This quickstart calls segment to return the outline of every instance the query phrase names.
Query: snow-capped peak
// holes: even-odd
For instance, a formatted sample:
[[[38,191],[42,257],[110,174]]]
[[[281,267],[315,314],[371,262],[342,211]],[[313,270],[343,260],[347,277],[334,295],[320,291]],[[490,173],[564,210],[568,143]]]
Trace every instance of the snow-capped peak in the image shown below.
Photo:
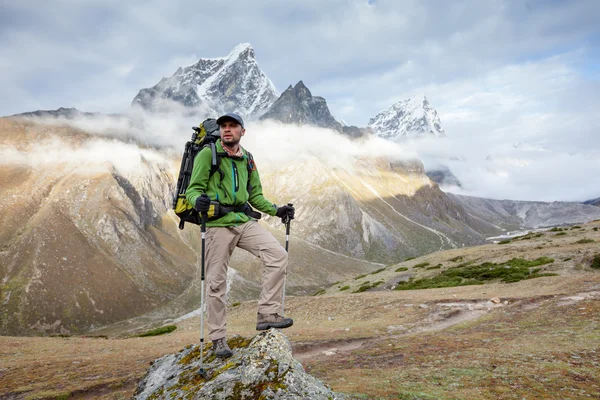
[[[134,99],[132,104],[141,106],[148,109],[161,110],[168,101],[179,103],[188,108],[197,109],[207,116],[234,111],[246,117],[254,118],[263,114],[279,96],[275,87],[256,62],[254,50],[249,43],[241,43],[234,47],[226,57],[214,58],[203,58],[194,64],[184,68],[179,68],[171,78],[164,78],[154,87],[147,89],[142,89]]]
[[[441,125],[440,118],[436,111],[431,105],[424,94],[413,95],[410,99],[397,102],[388,108],[382,111],[369,121],[369,126],[380,136],[388,139],[399,140],[414,138],[420,138],[428,135],[432,135],[436,137],[445,137],[445,132]]]

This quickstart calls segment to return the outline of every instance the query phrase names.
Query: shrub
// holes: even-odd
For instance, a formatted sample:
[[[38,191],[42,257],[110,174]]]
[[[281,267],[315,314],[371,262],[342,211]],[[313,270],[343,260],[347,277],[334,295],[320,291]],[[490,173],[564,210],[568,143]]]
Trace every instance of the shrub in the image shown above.
[[[408,258],[407,258],[403,261],[407,261],[415,259],[417,257],[410,257]]]
[[[344,286],[339,288],[340,291],[344,291],[349,289],[349,286],[347,285]]]
[[[569,261],[573,259],[570,257],[567,258],[563,259],[563,262]]]
[[[497,280],[508,283],[545,276],[551,276],[556,274],[541,273],[539,268],[530,271],[530,268],[554,262],[554,258],[542,257],[535,260],[527,260],[519,258],[514,258],[504,263],[499,264],[486,262],[479,265],[470,265],[466,263],[461,266],[450,268],[431,278],[426,278],[399,283],[394,290],[404,290],[434,288],[484,284],[484,283]]]
[[[242,303],[240,302],[234,302],[233,304],[232,302],[232,307],[236,307],[240,305]]]
[[[579,229],[582,227],[580,226],[575,225],[577,226],[573,226],[569,229],[573,230],[571,229]]]
[[[594,240],[586,238],[579,240],[574,243],[581,244],[591,243],[595,242]]]
[[[325,289],[321,289],[319,290],[312,295],[313,296],[318,296],[323,294],[327,291]]]
[[[437,264],[437,265],[425,268],[427,269],[425,270],[429,270],[440,269],[442,266],[442,264]]]
[[[400,267],[396,269],[395,272],[401,272],[408,271],[408,268],[406,267]]]
[[[559,232],[554,235],[555,236],[560,236],[567,235],[567,233],[565,232]]]
[[[457,256],[455,257],[448,260],[448,261],[457,262],[463,259],[463,256]]]
[[[156,336],[169,333],[172,332],[177,329],[177,327],[173,325],[170,325],[154,329],[143,333],[137,336],[142,337]]]
[[[373,272],[370,273],[373,275],[379,273],[386,270],[385,266],[384,268],[379,269]]]
[[[354,276],[354,280],[362,279],[363,278],[367,276],[366,274],[361,274],[363,275],[359,275],[355,277]]]
[[[599,228],[598,227],[594,227],[593,229],[594,231],[598,231]]]
[[[368,282],[362,284],[359,288],[352,292],[353,293],[360,293],[365,291],[376,287],[385,282],[382,280],[369,284]]]
[[[499,244],[506,244],[511,243],[512,239],[504,239],[506,240],[502,240],[497,243]]]
[[[420,263],[413,266],[413,268],[422,268],[427,266],[431,264],[428,262],[422,262],[424,263]]]
[[[563,231],[563,229],[562,228],[554,227],[548,231],[552,232],[556,232]]]
[[[590,267],[594,269],[600,269],[600,254],[596,254],[593,258],[591,262]]]

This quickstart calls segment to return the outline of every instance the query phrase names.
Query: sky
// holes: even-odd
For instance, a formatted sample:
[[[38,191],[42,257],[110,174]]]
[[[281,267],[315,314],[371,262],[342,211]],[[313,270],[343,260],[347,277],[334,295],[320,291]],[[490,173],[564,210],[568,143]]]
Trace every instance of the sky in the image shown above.
[[[437,0],[330,0],[292,0],[222,1],[174,0],[170,1],[56,0],[51,2],[6,0],[0,3],[0,116],[41,109],[75,107],[83,111],[120,112],[127,109],[137,92],[203,57],[222,57],[239,43],[252,43],[259,65],[280,91],[302,79],[312,93],[325,98],[334,117],[362,127],[378,112],[415,94],[425,94],[440,116],[448,140],[420,143],[416,148],[426,165],[447,164],[463,183],[462,193],[486,197],[531,200],[583,200],[600,196],[598,114],[600,99],[600,6],[599,0],[546,1],[470,0],[455,1]]]

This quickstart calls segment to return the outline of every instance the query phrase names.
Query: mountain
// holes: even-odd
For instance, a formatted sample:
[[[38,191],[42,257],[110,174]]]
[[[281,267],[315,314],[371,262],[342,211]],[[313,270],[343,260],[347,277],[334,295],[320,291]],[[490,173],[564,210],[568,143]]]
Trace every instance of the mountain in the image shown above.
[[[301,80],[294,87],[290,85],[272,105],[260,118],[261,120],[272,119],[288,124],[309,125],[332,129],[342,133],[342,124],[337,121],[331,114],[324,98],[317,96],[312,96],[310,91]]]
[[[584,204],[594,205],[595,206],[599,206],[600,208],[600,198],[596,198],[596,199],[589,200],[584,202]]]
[[[266,75],[259,67],[255,57],[254,49],[246,42],[235,47],[226,57],[216,58],[203,58],[193,65],[183,68],[179,68],[172,77],[162,79],[152,88],[141,89],[131,103],[135,106],[140,106],[145,109],[154,111],[169,110],[172,102],[182,105],[188,109],[215,114],[233,111],[250,118],[262,115],[278,97],[278,93],[273,84]]]
[[[441,137],[445,137],[445,132],[441,125],[440,119],[438,113],[431,105],[424,95],[418,95],[403,101],[399,101],[370,119],[368,126],[374,130],[376,134],[384,138],[392,140],[401,140],[418,138],[422,138],[428,136]]]
[[[576,223],[585,223],[600,218],[600,208],[590,205],[574,202],[545,202],[531,201],[497,200],[459,195],[448,193],[448,197],[461,206],[473,217],[487,221],[493,224],[500,225],[504,228],[510,230],[546,227]]]
[[[40,110],[13,115],[11,117],[22,117],[45,118],[59,118],[72,119],[84,117],[95,117],[101,115],[100,113],[83,112],[75,108],[67,108],[61,107],[56,110]]]
[[[437,183],[442,186],[450,186],[463,187],[460,181],[452,172],[447,166],[440,166],[434,169],[428,169],[425,174],[433,181]]]

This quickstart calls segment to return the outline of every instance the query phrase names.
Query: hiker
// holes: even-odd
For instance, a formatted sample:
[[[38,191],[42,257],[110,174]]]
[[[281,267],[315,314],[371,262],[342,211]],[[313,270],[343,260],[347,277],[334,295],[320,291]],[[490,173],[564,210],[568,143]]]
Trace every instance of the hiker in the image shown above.
[[[256,330],[292,327],[293,319],[282,317],[282,292],[288,260],[287,253],[277,240],[255,220],[261,216],[251,209],[248,204],[262,212],[288,221],[294,218],[294,207],[289,205],[278,207],[263,196],[260,178],[252,156],[240,144],[240,139],[245,133],[243,118],[234,113],[228,113],[216,119],[220,130],[220,138],[215,144],[217,153],[227,154],[221,160],[218,173],[210,174],[212,154],[210,147],[203,148],[196,156],[190,182],[186,192],[187,201],[202,215],[206,214],[213,215],[206,224],[207,306],[207,321],[210,339],[213,343],[213,349],[218,357],[227,358],[233,354],[226,341],[226,294],[228,264],[232,253],[236,246],[246,250],[263,261],[264,265],[262,287],[259,300]]]

